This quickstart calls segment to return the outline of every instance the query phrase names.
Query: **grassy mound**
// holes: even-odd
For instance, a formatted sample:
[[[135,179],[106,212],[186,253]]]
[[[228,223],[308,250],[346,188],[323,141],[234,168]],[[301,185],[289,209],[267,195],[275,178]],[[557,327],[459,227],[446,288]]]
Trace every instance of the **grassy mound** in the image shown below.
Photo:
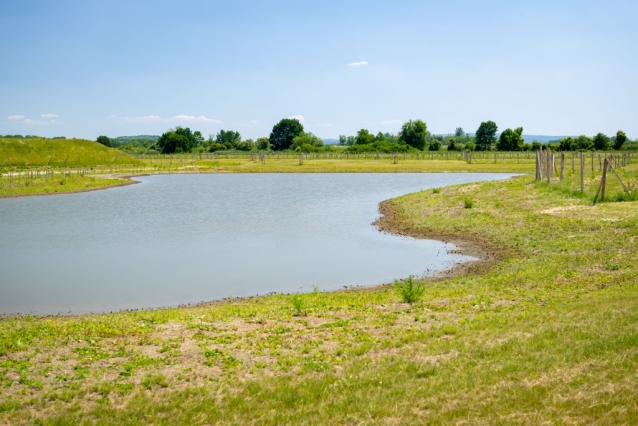
[[[96,142],[79,139],[24,139],[0,138],[0,167],[24,167],[43,166],[60,167],[65,166],[69,167],[103,165],[110,164],[137,164],[138,160],[119,150],[108,148]]]
[[[522,177],[508,181],[480,183],[420,192],[393,200],[397,222],[404,228],[423,233],[458,235],[502,249],[499,264],[477,273],[426,283],[425,292],[411,305],[405,303],[394,287],[335,293],[316,293],[299,296],[282,295],[224,302],[207,306],[61,318],[11,318],[0,321],[0,423],[17,424],[165,424],[169,418],[171,424],[411,424],[424,423],[511,424],[634,424],[638,414],[635,384],[638,379],[638,280],[638,202],[608,202],[592,205],[591,201]]]

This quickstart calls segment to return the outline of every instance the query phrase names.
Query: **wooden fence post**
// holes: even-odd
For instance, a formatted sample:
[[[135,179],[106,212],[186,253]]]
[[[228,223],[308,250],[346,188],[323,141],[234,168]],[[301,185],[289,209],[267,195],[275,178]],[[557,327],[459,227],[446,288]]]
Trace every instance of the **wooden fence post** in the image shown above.
[[[585,160],[584,153],[580,151],[580,181],[581,193],[584,193],[584,174]]]
[[[560,180],[562,183],[564,172],[565,153],[564,150],[562,153],[561,151],[561,156],[560,173]]]
[[[548,148],[546,152],[547,160],[547,171],[546,175],[547,179],[547,184],[550,185],[551,183],[551,177],[553,169],[552,164],[553,156],[551,153],[551,148]]]
[[[601,201],[604,201],[605,196],[606,184],[607,167],[608,161],[606,158],[604,162],[604,168],[603,166],[601,181],[599,187],[596,194],[594,198],[594,205],[596,202],[600,193],[601,197]]]

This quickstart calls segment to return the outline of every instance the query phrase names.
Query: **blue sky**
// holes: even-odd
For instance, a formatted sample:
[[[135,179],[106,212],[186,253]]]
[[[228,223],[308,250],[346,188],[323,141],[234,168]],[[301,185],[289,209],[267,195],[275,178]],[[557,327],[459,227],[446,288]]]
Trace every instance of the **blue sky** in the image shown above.
[[[501,129],[523,126],[526,134],[564,135],[626,132],[630,138],[638,138],[638,1],[332,1],[59,1],[3,0],[0,4],[0,133],[95,138],[102,133],[108,136],[158,134],[179,124],[211,135],[222,129],[238,130],[244,138],[266,136],[280,118],[299,116],[307,130],[325,138],[354,134],[359,128],[395,133],[407,119],[422,118],[433,133],[449,133],[459,126],[474,132],[481,121],[494,120]]]

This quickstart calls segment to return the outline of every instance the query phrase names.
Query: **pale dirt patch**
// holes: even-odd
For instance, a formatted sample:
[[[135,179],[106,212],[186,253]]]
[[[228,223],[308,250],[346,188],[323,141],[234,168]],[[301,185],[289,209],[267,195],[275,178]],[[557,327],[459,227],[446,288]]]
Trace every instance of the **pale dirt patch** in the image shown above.
[[[555,207],[547,209],[542,210],[538,213],[543,214],[545,214],[556,215],[570,211],[579,210],[583,210],[588,208],[591,206],[579,205],[572,205],[570,206],[565,206]]]
[[[456,192],[460,194],[464,194],[472,192],[475,192],[479,187],[479,185],[477,184],[473,184],[471,185],[466,185],[456,188]]]
[[[490,307],[494,308],[501,307],[508,307],[514,305],[518,304],[517,303],[516,301],[508,300],[499,300],[492,302],[490,305]]]

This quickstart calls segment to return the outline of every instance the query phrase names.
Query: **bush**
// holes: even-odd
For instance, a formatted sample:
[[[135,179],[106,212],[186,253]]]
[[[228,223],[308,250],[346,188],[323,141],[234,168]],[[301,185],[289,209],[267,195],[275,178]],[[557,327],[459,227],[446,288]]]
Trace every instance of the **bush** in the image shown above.
[[[305,316],[307,315],[306,308],[306,303],[304,298],[303,295],[297,294],[295,294],[292,298],[292,302],[294,310],[294,316]]]
[[[435,139],[429,144],[428,149],[430,151],[439,151],[441,147],[441,142]]]
[[[464,201],[464,208],[469,209],[471,209],[473,206],[473,200],[466,198]]]
[[[415,283],[411,274],[406,281],[402,282],[397,280],[394,284],[395,289],[401,298],[404,303],[412,304],[418,301],[423,295],[425,291],[425,285],[421,282]]]
[[[106,136],[99,136],[96,141],[101,144],[107,147],[111,147],[112,145],[111,140]]]

